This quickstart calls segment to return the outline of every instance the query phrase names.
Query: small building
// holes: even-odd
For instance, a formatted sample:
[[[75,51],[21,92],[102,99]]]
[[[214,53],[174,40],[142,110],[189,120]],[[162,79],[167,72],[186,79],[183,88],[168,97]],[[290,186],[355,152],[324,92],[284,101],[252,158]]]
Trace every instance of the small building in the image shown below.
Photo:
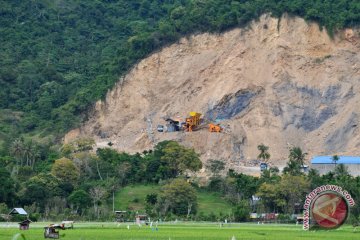
[[[9,214],[10,215],[17,215],[17,214],[26,216],[29,214],[22,208],[14,208],[14,210],[13,208]]]
[[[21,222],[19,222],[19,229],[22,230],[28,230],[29,228],[29,226],[32,221],[28,219],[25,220]]]
[[[174,120],[169,118],[165,120],[167,122],[166,126],[167,128],[167,132],[173,132],[180,131],[180,121]]]
[[[339,156],[338,155],[339,159],[336,163],[333,161],[333,156],[316,156],[311,159],[311,168],[318,170],[320,174],[325,174],[331,171],[334,171],[336,165],[341,164],[345,165],[345,166],[350,174],[354,176],[360,176],[360,157],[348,156]]]

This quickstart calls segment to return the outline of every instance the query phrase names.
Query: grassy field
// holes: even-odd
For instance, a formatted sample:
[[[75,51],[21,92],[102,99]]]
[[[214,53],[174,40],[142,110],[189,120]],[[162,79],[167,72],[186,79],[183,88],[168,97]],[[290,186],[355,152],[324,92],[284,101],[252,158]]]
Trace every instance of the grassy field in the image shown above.
[[[143,211],[145,208],[145,199],[147,194],[156,193],[158,193],[160,189],[160,186],[156,185],[138,185],[134,186],[127,186],[122,189],[116,193],[115,200],[115,209],[118,210],[128,210],[126,209]]]
[[[115,206],[116,210],[126,210],[128,209],[133,210],[144,211],[145,207],[145,199],[147,194],[158,193],[161,187],[157,185],[137,185],[135,186],[128,186],[117,192],[115,198]],[[199,191],[197,195],[198,201],[198,213],[202,213],[207,215],[212,212],[217,215],[221,212],[225,215],[229,214],[231,211],[231,205],[221,198],[220,194],[216,193],[211,193],[203,191]]]
[[[217,215],[221,212],[225,215],[227,215],[231,212],[232,208],[232,206],[223,199],[221,198],[220,194],[216,193],[202,192],[198,192],[197,198],[198,204],[198,213],[202,213],[207,214],[211,213],[211,212]]]
[[[173,223],[159,224],[158,231],[152,229],[148,226],[139,227],[130,223],[127,229],[128,224],[104,223],[75,223],[75,229],[59,231],[61,235],[60,239],[71,240],[160,240],[183,240],[187,239],[196,240],[237,240],[242,239],[283,240],[306,239],[325,239],[350,240],[360,239],[360,230],[354,232],[352,226],[347,226],[331,231],[303,231],[301,226],[268,224],[269,225],[245,224],[237,224],[225,225],[221,227],[216,223]],[[43,228],[47,223],[33,223],[30,230],[26,231],[22,231],[27,240],[36,240],[43,239]],[[3,222],[0,226],[0,240],[12,240],[13,236],[20,232],[17,228],[17,224],[13,224],[7,227]],[[19,236],[17,239],[24,239]]]

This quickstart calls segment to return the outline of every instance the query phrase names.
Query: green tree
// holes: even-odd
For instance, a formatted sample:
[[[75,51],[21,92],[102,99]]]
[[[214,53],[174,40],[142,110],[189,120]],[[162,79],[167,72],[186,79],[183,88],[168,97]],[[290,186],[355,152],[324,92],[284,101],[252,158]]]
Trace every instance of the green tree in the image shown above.
[[[238,201],[243,200],[249,200],[251,199],[253,195],[255,195],[257,189],[259,185],[259,179],[256,177],[255,177],[240,173],[241,174],[237,174],[235,178],[235,184],[237,192],[238,197]]]
[[[188,182],[181,178],[177,178],[172,180],[169,184],[164,185],[161,190],[160,197],[160,205],[164,213],[169,211],[175,214],[189,217],[190,214],[195,214],[197,207],[197,198],[196,191]]]
[[[300,175],[302,174],[301,169],[301,165],[297,162],[293,160],[290,160],[286,163],[288,164],[284,167],[283,172],[284,174],[295,175]]]
[[[95,140],[91,138],[78,138],[66,144],[64,144],[61,148],[61,153],[66,157],[70,157],[71,155],[72,154],[78,152],[88,152],[92,150],[94,145],[95,145]]]
[[[261,202],[268,211],[280,212],[290,214],[295,213],[296,207],[301,206],[304,201],[306,195],[310,189],[310,184],[304,175],[296,176],[286,174],[282,176],[280,181],[276,184],[272,183],[265,183],[261,184],[258,190],[257,195],[261,198]]]
[[[62,158],[57,160],[56,160],[52,167],[51,172],[51,174],[63,182],[67,182],[72,184],[72,186],[76,184],[78,180],[80,175],[79,171],[71,160],[66,158]]]
[[[49,173],[45,174],[46,173],[41,173],[34,176],[29,179],[24,185],[24,191],[19,191],[19,196],[20,202],[24,205],[30,205],[35,203],[43,210],[48,199],[58,196],[62,197],[68,195],[73,189],[68,190],[68,187],[53,175]]]
[[[257,191],[256,195],[261,198],[261,202],[264,206],[266,210],[266,211],[273,212],[279,212],[280,209],[284,207],[285,203],[285,201],[279,197],[278,192],[279,194],[278,185],[279,184],[268,183],[264,182],[266,183],[262,183]]]
[[[214,176],[218,176],[218,175],[221,171],[225,169],[225,163],[224,161],[216,160],[211,160],[213,159],[209,160],[206,166]]]
[[[101,176],[99,165],[99,161],[100,161],[96,155],[92,153],[88,152],[76,152],[71,155],[71,158],[74,164],[79,171],[80,177],[82,179],[96,179],[98,175],[100,180],[101,180],[100,176]]]
[[[9,210],[8,206],[4,203],[0,203],[0,214],[4,215],[3,216],[8,214],[10,210]]]
[[[343,164],[338,164],[340,165],[337,165],[334,172],[337,179],[346,178],[352,177],[351,176],[349,172],[347,167]]]
[[[147,193],[146,198],[145,200],[147,204],[154,205],[157,203],[157,197],[158,197],[156,193],[150,193],[152,194],[148,194]]]
[[[72,192],[68,197],[68,202],[71,204],[75,211],[81,214],[89,206],[91,202],[91,199],[88,193],[81,189],[80,189]]]
[[[15,158],[19,160],[19,165],[21,166],[26,165],[24,166],[29,166],[32,168],[34,167],[36,160],[40,158],[40,155],[39,148],[36,143],[32,140],[25,140],[21,138],[22,139],[15,139],[11,146],[11,152]]]
[[[161,167],[162,175],[166,178],[174,178],[178,176],[183,174],[187,170],[193,171],[197,171],[201,169],[202,165],[198,154],[192,149],[186,148],[178,143],[174,141],[167,141],[163,143],[158,143],[161,145],[155,150],[155,154],[160,154],[160,160],[162,164],[162,169]],[[158,153],[159,150],[162,153]],[[158,149],[161,147],[161,150]]]
[[[23,146],[23,156],[25,160],[26,158],[26,164],[27,166],[31,166],[33,168],[37,159],[39,159],[40,155],[38,148],[35,143],[31,140],[28,140],[27,142],[26,140]]]
[[[306,177],[302,175],[300,176],[284,175],[279,183],[279,185],[278,189],[280,198],[285,199],[286,203],[284,210],[285,213],[291,214],[295,213],[295,208],[298,206],[302,206],[304,202],[306,194],[310,191],[310,184]]]
[[[241,200],[236,206],[234,210],[234,217],[236,222],[245,222],[249,220],[249,218],[251,211],[250,205],[248,200]]]
[[[286,167],[284,168],[283,172],[287,174],[294,175],[299,175],[303,174],[302,171],[302,170],[304,167],[304,163],[307,153],[303,153],[302,149],[299,147],[291,147],[289,151],[289,160]]]
[[[290,151],[289,156],[289,160],[292,161],[296,161],[299,166],[304,167],[304,163],[307,153],[304,153],[300,147],[291,147],[289,151]]]
[[[103,187],[99,186],[95,186],[90,189],[89,194],[91,198],[93,201],[94,211],[95,215],[99,220],[100,213],[99,209],[99,205],[101,205],[103,201],[106,196],[107,192],[106,191]]]
[[[47,200],[52,194],[51,193],[53,192],[49,192],[45,184],[38,182],[33,181],[28,184],[27,185],[24,193],[23,196],[20,196],[23,203],[27,205],[31,205],[32,203],[36,203],[36,205],[43,209],[45,208],[45,204]]]
[[[259,144],[261,145],[258,145],[258,149],[260,152],[258,156],[258,158],[263,159],[261,160],[265,163],[267,163],[270,158],[270,153],[268,152],[269,148],[269,147],[263,144]]]
[[[279,173],[279,169],[276,167],[272,167],[269,169],[265,169],[267,170],[262,171],[260,180],[261,182],[274,183],[278,182],[280,179]]]
[[[75,151],[75,147],[71,144],[67,143],[68,144],[64,144],[61,148],[60,151],[63,157],[69,158],[71,157],[71,153],[72,155]]]
[[[14,204],[15,190],[15,183],[11,177],[10,178],[10,173],[4,168],[0,167],[0,183],[1,181],[0,188],[0,203],[2,203],[2,202],[7,204],[10,205]]]
[[[319,171],[315,169],[310,169],[307,176],[309,180],[311,188],[311,189],[315,189],[315,188],[320,186],[324,184],[324,182],[322,178],[319,173]]]
[[[18,177],[17,175],[18,180],[22,181],[20,182],[24,182],[26,181],[31,177],[33,176],[34,172],[31,167],[27,166],[21,166],[23,167],[19,167],[18,172]]]
[[[334,169],[336,169],[336,165],[339,159],[340,159],[338,155],[334,155],[333,157],[332,155],[332,162],[333,162],[335,166]]]
[[[19,166],[22,166],[22,157],[23,153],[24,145],[23,139],[15,139],[11,145],[11,153],[17,160],[18,158]]]

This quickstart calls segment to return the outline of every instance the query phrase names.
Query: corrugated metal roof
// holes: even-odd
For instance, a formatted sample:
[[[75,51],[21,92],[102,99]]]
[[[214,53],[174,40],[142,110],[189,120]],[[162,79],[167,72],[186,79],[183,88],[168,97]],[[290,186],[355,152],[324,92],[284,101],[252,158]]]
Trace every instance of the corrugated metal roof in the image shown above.
[[[27,215],[27,212],[22,208],[15,208],[8,214],[11,215],[9,214],[14,214]]]
[[[350,156],[339,156],[339,160],[335,163],[338,164],[360,164],[360,157]],[[311,164],[334,164],[333,160],[332,159],[333,156],[316,156],[311,159]]]

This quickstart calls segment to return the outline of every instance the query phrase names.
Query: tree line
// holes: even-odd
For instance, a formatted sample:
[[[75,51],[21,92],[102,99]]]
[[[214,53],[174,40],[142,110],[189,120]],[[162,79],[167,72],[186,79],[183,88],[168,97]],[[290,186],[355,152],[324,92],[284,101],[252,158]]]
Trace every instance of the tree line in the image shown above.
[[[276,167],[265,168],[258,177],[235,172],[232,168],[225,171],[226,164],[224,160],[208,160],[204,166],[193,148],[187,148],[174,141],[164,141],[157,144],[153,149],[134,154],[116,151],[110,147],[94,150],[94,140],[89,138],[81,138],[61,146],[43,146],[35,141],[18,139],[13,142],[8,155],[0,158],[0,211],[4,213],[14,206],[22,206],[31,212],[33,219],[98,219],[108,220],[113,218],[112,197],[124,187],[134,184],[143,184],[160,185],[159,191],[146,195],[144,208],[147,214],[154,218],[178,218],[215,221],[221,218],[236,221],[249,221],[249,213],[279,213],[283,220],[290,220],[293,214],[301,214],[306,194],[317,187],[326,184],[338,185],[349,192],[357,203],[360,199],[360,177],[351,176],[343,164],[337,164],[338,156],[333,156],[334,170],[321,176],[316,169],[310,169],[308,173],[303,172],[307,154],[298,147],[289,148],[288,161],[282,172]],[[233,208],[231,213],[211,214],[206,216],[197,212],[198,205],[197,194],[200,191],[220,194]],[[258,159],[263,162],[268,163],[271,156],[269,147],[260,143]],[[199,184],[196,174],[203,167],[210,178],[205,185]],[[351,221],[359,221],[360,207],[356,205],[352,210]]]
[[[134,154],[120,153],[110,148],[98,149],[94,152],[93,147],[95,143],[93,139],[81,138],[60,147],[50,146],[42,148],[39,143],[22,139],[16,139],[12,144],[8,156],[0,157],[0,178],[3,182],[0,188],[0,204],[4,208],[18,206],[26,206],[32,213],[36,213],[36,218],[41,217],[46,219],[58,216],[85,217],[96,219],[103,217],[108,219],[113,213],[109,207],[111,195],[123,187],[132,184],[153,184],[164,183],[164,188],[172,186],[171,179],[184,183],[181,179],[191,172],[195,172],[202,168],[202,164],[197,153],[192,149],[186,148],[174,141],[166,141],[158,143],[153,150],[146,151]],[[177,212],[167,200],[164,204],[170,209]],[[189,184],[185,181],[185,187]]]

